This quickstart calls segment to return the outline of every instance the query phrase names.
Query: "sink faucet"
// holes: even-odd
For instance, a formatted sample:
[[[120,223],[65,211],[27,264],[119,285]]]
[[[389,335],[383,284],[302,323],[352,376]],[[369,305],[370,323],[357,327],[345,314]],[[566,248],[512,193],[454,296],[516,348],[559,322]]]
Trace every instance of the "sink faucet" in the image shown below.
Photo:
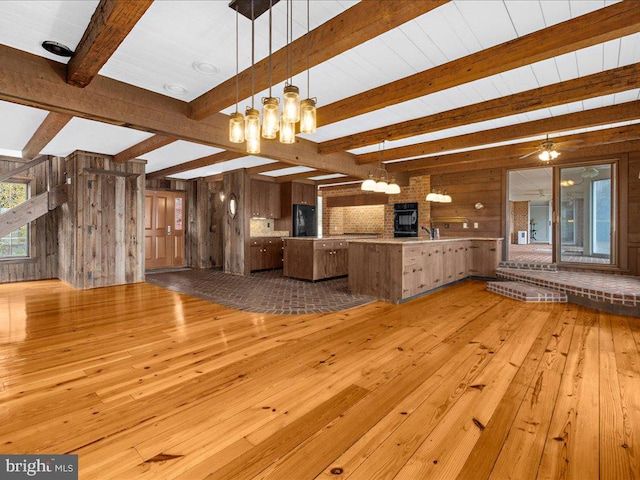
[[[431,240],[435,239],[435,233],[432,227],[431,229],[430,229],[424,226],[421,226],[421,229],[425,231],[429,236]]]

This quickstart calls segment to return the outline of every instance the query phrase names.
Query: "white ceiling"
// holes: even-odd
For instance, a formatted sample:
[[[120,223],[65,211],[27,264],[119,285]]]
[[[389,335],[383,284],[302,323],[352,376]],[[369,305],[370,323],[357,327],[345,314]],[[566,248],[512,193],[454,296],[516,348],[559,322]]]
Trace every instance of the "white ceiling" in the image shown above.
[[[318,106],[327,104],[615,3],[620,0],[455,0],[311,69],[311,95],[318,97]],[[105,76],[184,101],[192,100],[235,74],[235,15],[225,1],[156,0],[99,73]],[[319,128],[316,134],[304,137],[319,142],[567,80],[640,61],[640,33],[550,59]],[[47,53],[39,46],[43,40],[54,40],[75,49],[99,0],[4,1],[0,2],[0,43],[58,61],[67,61]],[[148,133],[75,118],[45,148],[43,153],[63,156],[77,149],[114,154],[149,137]],[[640,99],[640,89],[617,94],[388,142],[386,149],[632,101]],[[0,101],[0,151],[18,156],[48,112]],[[147,171],[152,172],[222,151],[215,148],[179,140],[140,157],[148,161]],[[354,5],[354,0],[311,0],[311,30]],[[237,160],[181,173],[177,178],[194,178],[273,162],[259,157],[244,157]],[[240,16],[240,71],[250,66],[250,21]],[[284,0],[274,7],[274,52],[285,44],[285,4]],[[263,15],[256,22],[256,60],[266,57],[268,50],[268,15]],[[306,2],[294,1],[294,38],[306,34]],[[294,78],[303,97],[307,95],[306,74]],[[352,150],[357,154],[377,150],[377,145]],[[195,68],[199,63],[213,71],[202,73]],[[267,92],[257,92],[256,104]],[[244,98],[240,103],[241,109],[250,102]],[[291,173],[272,172],[272,177]],[[273,87],[281,92],[281,84]]]

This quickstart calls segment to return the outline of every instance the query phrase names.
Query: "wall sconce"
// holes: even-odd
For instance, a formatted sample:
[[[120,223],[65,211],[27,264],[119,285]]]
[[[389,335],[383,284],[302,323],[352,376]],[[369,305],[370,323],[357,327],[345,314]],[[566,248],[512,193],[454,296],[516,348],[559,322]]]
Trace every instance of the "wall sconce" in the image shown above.
[[[484,208],[484,205],[480,202],[479,202],[474,205],[474,206],[476,210],[479,210]]]
[[[220,191],[219,194],[219,198],[221,202],[224,202],[225,199],[225,195],[223,191]]]

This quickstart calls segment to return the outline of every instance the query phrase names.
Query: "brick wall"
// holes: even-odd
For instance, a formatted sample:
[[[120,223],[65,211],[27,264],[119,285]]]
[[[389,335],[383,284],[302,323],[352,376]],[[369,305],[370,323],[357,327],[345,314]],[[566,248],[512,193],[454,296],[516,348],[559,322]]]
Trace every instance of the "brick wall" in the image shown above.
[[[517,243],[517,231],[527,231],[527,235],[528,237],[530,229],[529,220],[529,201],[520,201],[518,202],[511,202],[513,210],[513,228],[511,238],[513,243]],[[530,241],[529,236],[528,238],[529,243]]]
[[[401,186],[401,193],[397,195],[388,195],[388,204],[370,206],[326,208],[323,202],[323,234],[337,235],[345,233],[379,233],[386,237],[393,237],[393,222],[394,218],[393,205],[399,203],[418,202],[419,225],[428,227],[430,223],[430,204],[425,199],[430,190],[430,176],[411,177],[409,186]],[[342,188],[320,189],[320,195],[324,198],[336,196],[345,196],[361,193],[360,184]],[[422,237],[427,235],[421,228],[418,235]]]
[[[385,205],[371,205],[365,206],[343,207],[343,229],[344,233],[371,233],[384,234],[384,219]]]
[[[409,186],[402,186],[400,194],[391,196],[392,198],[389,204],[385,205],[384,226],[384,237],[393,237],[393,229],[394,214],[393,203],[399,203],[418,202],[418,208],[419,227],[423,226],[428,228],[430,224],[431,214],[431,203],[426,201],[425,199],[430,190],[430,176],[423,176],[419,177],[411,177]],[[426,237],[428,233],[419,228],[419,237]]]

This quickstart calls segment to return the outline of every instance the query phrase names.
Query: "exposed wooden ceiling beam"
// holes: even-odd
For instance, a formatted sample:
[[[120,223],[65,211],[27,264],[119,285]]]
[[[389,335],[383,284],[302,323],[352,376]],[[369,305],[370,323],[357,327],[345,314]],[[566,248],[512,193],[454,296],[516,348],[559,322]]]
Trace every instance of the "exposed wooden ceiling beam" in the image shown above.
[[[322,180],[316,181],[314,182],[317,186],[330,185],[343,182],[354,182],[362,180],[362,179],[356,177],[350,176],[345,176],[347,177],[342,177],[338,178]],[[322,189],[326,189],[331,187],[325,187]]]
[[[330,172],[318,170],[313,170],[315,171],[310,171],[294,174],[275,177],[275,181],[279,183],[283,183],[289,181],[306,180],[310,177],[323,175],[332,173],[334,172]]]
[[[522,160],[529,160],[518,158],[524,155],[536,151],[540,145],[541,141],[532,141],[509,145],[429,157],[417,160],[387,164],[385,166],[388,172],[409,172],[412,177],[426,169],[435,169],[447,166],[459,166],[463,164],[487,160],[496,160],[508,158],[515,167]],[[576,148],[578,153],[587,147],[604,146],[608,144],[623,142],[640,139],[640,123],[628,126],[599,130],[591,132],[563,136],[550,139],[559,144],[566,142],[577,142],[572,144],[570,148]],[[558,148],[562,157],[571,152],[563,149],[561,144]]]
[[[523,159],[515,162],[513,157],[485,160],[430,167],[410,172],[411,176],[436,175],[454,173],[460,173],[469,171],[496,168],[512,168],[516,169],[542,167],[546,166],[535,157]],[[554,165],[559,165],[572,163],[578,161],[588,160],[592,158],[605,158],[609,156],[622,155],[629,152],[640,151],[640,139],[587,147],[571,152],[564,152],[563,155],[554,161]]]
[[[410,76],[338,101],[318,109],[318,125],[323,126],[446,89],[567,53],[634,33],[640,31],[640,1],[624,1],[532,33]]]
[[[32,159],[39,155],[42,150],[62,129],[73,117],[69,115],[57,113],[49,113],[22,150],[22,159]]]
[[[203,157],[177,165],[153,172],[147,175],[149,179],[167,177],[179,173],[220,163],[244,157],[247,155],[235,152],[224,151]]]
[[[392,160],[426,155],[483,145],[576,129],[608,124],[618,122],[640,119],[640,101],[626,103],[547,118],[483,131],[390,149],[383,152],[373,152],[358,156],[358,163],[370,163],[385,160]]]
[[[245,145],[230,143],[228,137],[228,115],[216,114],[202,121],[195,121],[187,117],[188,104],[165,96],[104,77],[98,76],[84,89],[78,89],[64,82],[65,65],[5,46],[0,46],[0,99],[11,102],[159,134],[241,153],[246,153]],[[296,165],[301,165],[366,178],[368,170],[366,166],[357,165],[353,155],[346,153],[320,155],[317,151],[317,144],[297,137],[295,145],[286,145],[273,141],[262,141],[260,156]]]
[[[275,162],[273,163],[267,164],[253,167],[246,169],[247,173],[252,174],[260,174],[265,172],[277,170],[290,167],[292,165],[284,162]]]
[[[306,34],[290,44],[293,61],[292,69],[295,75],[359,45],[377,36],[448,2],[450,0],[364,0],[321,25],[309,33],[310,53]],[[190,118],[201,120],[234,104],[236,97],[236,78],[235,76],[190,102]],[[287,79],[287,47],[273,53],[271,62],[273,66],[271,73],[273,85]],[[267,58],[255,64],[255,93],[269,87],[269,59]],[[239,99],[243,99],[251,96],[251,67],[238,74]]]
[[[67,65],[67,82],[72,85],[83,88],[89,84],[127,36],[152,3],[154,0],[101,0],[93,15],[73,56]]]
[[[636,63],[575,79],[550,85],[503,97],[379,128],[319,143],[319,153],[329,153],[348,150],[378,143],[382,140],[395,140],[478,122],[584,100],[592,97],[616,93],[640,87],[640,64]]]
[[[123,163],[152,151],[170,144],[178,140],[177,138],[163,135],[155,135],[114,155],[114,161],[117,163]]]

